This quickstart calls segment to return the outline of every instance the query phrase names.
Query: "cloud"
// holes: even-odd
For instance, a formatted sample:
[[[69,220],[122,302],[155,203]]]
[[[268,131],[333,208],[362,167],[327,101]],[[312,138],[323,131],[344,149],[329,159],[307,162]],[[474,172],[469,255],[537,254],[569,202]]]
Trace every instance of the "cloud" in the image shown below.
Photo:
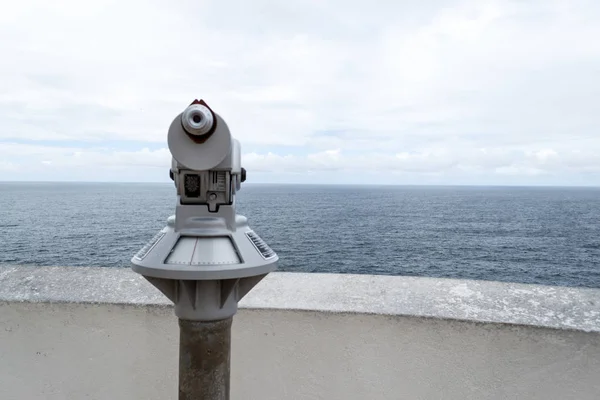
[[[513,149],[461,148],[429,148],[420,151],[400,152],[393,154],[378,152],[347,153],[340,149],[335,149],[305,154],[285,154],[247,152],[242,154],[242,164],[258,182],[275,181],[279,182],[342,183],[421,183],[448,184],[448,181],[463,184],[473,183],[480,184],[510,184],[512,179],[520,178],[515,182],[527,184],[529,179],[545,178],[542,183],[568,185],[593,185],[600,176],[600,158],[595,151],[559,151],[548,148],[531,151],[518,151]],[[171,158],[168,148],[127,151],[103,148],[46,146],[14,143],[5,143],[0,148],[0,159],[8,160],[0,162],[0,171],[7,180],[16,180],[20,176],[26,176],[30,180],[53,180],[52,176],[65,176],[66,180],[107,181],[167,181]],[[569,177],[573,175],[588,178],[588,182]]]
[[[600,154],[600,113],[596,112],[600,88],[600,42],[594,39],[600,36],[600,5],[590,1],[463,1],[415,3],[385,1],[367,9],[361,1],[311,2],[292,0],[276,4],[262,0],[234,3],[185,1],[176,5],[155,1],[99,1],[92,4],[77,2],[3,2],[0,18],[0,46],[0,156],[0,179],[30,178],[21,166],[44,165],[43,176],[52,180],[75,179],[73,169],[81,160],[99,167],[97,179],[125,179],[123,173],[111,172],[125,168],[140,171],[128,178],[166,179],[153,168],[168,164],[170,155],[164,148],[167,129],[172,119],[194,98],[203,97],[222,116],[245,149],[245,162],[269,181],[269,174],[289,174],[286,179],[293,181],[307,171],[364,171],[353,175],[357,184],[369,174],[378,175],[392,170],[398,183],[419,180],[422,174],[437,174],[453,182],[492,183],[499,176],[531,183],[594,182]]]
[[[4,161],[0,161],[0,171],[9,172],[13,172],[17,170],[17,166],[14,164],[10,162]]]

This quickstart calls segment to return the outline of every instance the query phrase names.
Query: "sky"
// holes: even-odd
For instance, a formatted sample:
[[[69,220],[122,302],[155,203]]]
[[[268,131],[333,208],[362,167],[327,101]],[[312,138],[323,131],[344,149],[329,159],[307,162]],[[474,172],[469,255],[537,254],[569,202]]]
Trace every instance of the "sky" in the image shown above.
[[[575,0],[555,1],[379,1],[370,3],[352,0],[220,1],[0,1],[0,181],[82,181],[167,182],[171,157],[166,144],[167,129],[174,117],[196,98],[202,98],[226,121],[234,137],[241,141],[243,166],[248,170],[248,182],[273,183],[436,184],[498,185],[600,185],[600,2]]]

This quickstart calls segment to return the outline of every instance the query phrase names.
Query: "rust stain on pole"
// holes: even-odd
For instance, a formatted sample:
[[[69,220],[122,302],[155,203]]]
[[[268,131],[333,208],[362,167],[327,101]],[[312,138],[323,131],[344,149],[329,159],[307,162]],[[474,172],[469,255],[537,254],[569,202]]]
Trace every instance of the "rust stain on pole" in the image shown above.
[[[230,400],[230,362],[232,317],[224,320],[207,322],[185,320],[179,319],[180,333],[179,381],[179,400]]]

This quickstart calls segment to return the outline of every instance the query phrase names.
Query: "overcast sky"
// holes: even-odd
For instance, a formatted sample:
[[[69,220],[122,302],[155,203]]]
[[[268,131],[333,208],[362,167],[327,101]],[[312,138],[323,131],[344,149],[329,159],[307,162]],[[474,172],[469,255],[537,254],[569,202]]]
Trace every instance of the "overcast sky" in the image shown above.
[[[297,0],[275,1],[8,1],[0,0],[0,180],[167,181],[170,158],[165,135],[172,119],[195,98],[202,98],[227,121],[233,135],[242,142],[243,162],[251,182],[312,182],[319,183],[600,185],[600,4],[596,1],[357,1]]]

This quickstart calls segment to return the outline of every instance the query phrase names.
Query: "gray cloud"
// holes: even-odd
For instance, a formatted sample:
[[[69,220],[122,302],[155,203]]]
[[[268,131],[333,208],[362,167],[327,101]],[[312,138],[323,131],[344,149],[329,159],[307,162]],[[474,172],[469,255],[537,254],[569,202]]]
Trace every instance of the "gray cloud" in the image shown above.
[[[261,1],[235,3],[186,1],[176,5],[155,1],[72,3],[51,4],[43,2],[8,3],[0,19],[0,49],[4,57],[0,73],[0,179],[15,178],[25,165],[31,172],[42,160],[48,179],[68,179],[78,161],[69,151],[75,142],[90,142],[89,146],[76,149],[89,163],[104,167],[98,170],[102,180],[121,179],[124,175],[106,169],[138,169],[131,177],[146,176],[154,166],[168,167],[168,155],[162,147],[169,122],[192,98],[203,97],[225,117],[235,136],[255,151],[246,153],[245,160],[267,180],[270,172],[297,181],[298,174],[321,168],[330,172],[353,170],[356,181],[391,170],[397,183],[417,181],[424,174],[435,174],[453,182],[517,182],[533,183],[596,182],[600,161],[600,116],[597,105],[600,94],[600,24],[600,5],[591,1],[525,1],[379,2],[375,7],[356,1],[307,2],[298,0],[276,3]],[[137,151],[118,143],[140,143]]]

